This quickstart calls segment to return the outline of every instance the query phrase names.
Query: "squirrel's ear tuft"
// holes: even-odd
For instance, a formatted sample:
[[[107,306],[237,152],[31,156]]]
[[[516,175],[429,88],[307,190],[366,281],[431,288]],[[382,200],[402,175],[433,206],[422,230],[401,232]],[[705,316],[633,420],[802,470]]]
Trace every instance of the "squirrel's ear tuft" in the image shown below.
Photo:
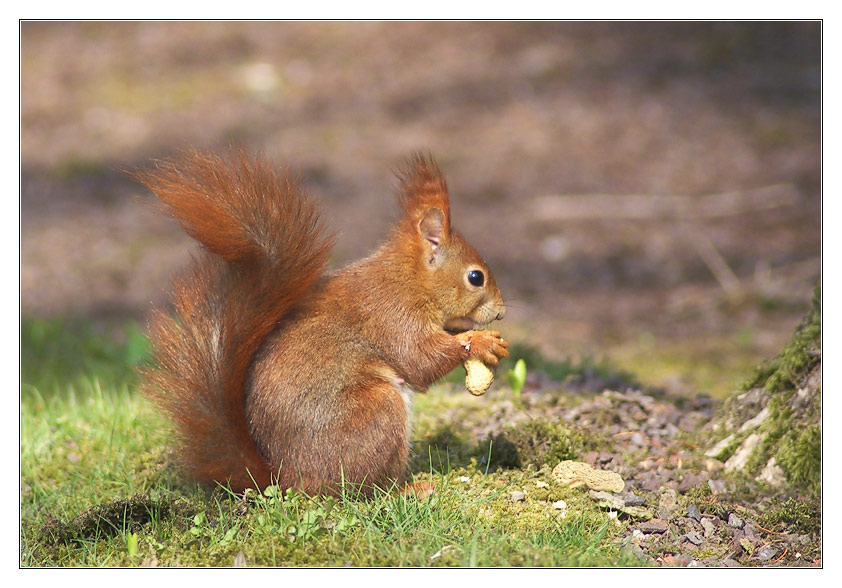
[[[441,243],[450,238],[450,213],[449,198],[445,181],[441,172],[431,155],[418,153],[412,156],[409,160],[397,173],[399,184],[399,200],[406,216],[425,233],[421,223],[429,223],[434,219],[429,215],[438,216],[436,221],[440,228],[438,239]]]

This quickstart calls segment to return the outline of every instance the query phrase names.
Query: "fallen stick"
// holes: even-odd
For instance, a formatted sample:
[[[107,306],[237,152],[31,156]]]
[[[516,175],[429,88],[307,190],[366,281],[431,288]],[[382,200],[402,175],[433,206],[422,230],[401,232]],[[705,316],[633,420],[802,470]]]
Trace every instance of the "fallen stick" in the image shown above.
[[[695,196],[678,195],[674,196],[654,195],[552,195],[535,197],[530,204],[531,214],[540,221],[619,219],[676,219],[680,220],[720,218],[796,204],[798,195],[794,186],[789,183],[780,183],[748,190]]]

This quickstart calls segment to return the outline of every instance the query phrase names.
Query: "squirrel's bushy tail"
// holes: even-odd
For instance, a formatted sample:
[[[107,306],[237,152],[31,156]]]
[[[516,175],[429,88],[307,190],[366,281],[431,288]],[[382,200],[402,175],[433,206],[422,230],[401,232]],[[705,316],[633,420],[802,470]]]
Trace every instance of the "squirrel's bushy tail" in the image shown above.
[[[227,483],[236,491],[255,485],[262,487],[269,484],[273,473],[253,442],[244,409],[245,385],[253,355],[277,323],[311,288],[324,271],[332,242],[321,229],[317,209],[301,192],[295,180],[275,173],[264,160],[248,158],[242,151],[227,158],[192,151],[178,161],[159,163],[154,170],[139,173],[136,177],[156,194],[167,214],[175,218],[207,250],[194,260],[191,270],[175,284],[173,315],[157,309],[151,318],[150,337],[154,348],[152,364],[143,371],[150,384],[145,391],[173,419],[181,438],[181,456],[192,475],[199,481]]]

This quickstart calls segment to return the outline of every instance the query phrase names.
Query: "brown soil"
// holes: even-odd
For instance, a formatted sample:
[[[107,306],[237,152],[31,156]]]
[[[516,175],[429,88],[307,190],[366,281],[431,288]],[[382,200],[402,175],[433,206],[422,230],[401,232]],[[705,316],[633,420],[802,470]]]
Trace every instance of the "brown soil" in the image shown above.
[[[327,223],[342,232],[334,257],[338,265],[373,249],[394,217],[391,169],[414,148],[431,149],[445,170],[453,198],[455,224],[485,256],[512,308],[504,326],[510,339],[528,340],[551,354],[585,353],[612,354],[656,340],[653,354],[674,348],[704,355],[740,341],[741,352],[756,360],[773,355],[797,326],[820,270],[821,23],[330,23],[27,23],[21,28],[21,297],[23,314],[142,319],[152,303],[162,303],[171,276],[189,258],[189,243],[176,226],[148,209],[149,196],[123,173],[189,146],[218,149],[237,143],[298,169],[310,191],[323,201]],[[697,196],[735,192],[740,203],[748,190],[779,185],[787,197],[785,205],[714,217],[618,219],[595,204],[590,218],[551,218],[542,211],[540,198],[549,195]],[[734,277],[712,271],[717,254]]]
[[[177,520],[192,516],[196,509],[186,501],[174,498],[158,498],[145,495],[136,495],[126,499],[116,499],[110,502],[95,505],[90,507],[71,520],[66,522],[56,518],[50,518],[40,529],[41,542],[47,544],[89,541],[94,538],[115,535],[126,530],[136,532],[143,526],[155,520],[159,521],[172,518]]]

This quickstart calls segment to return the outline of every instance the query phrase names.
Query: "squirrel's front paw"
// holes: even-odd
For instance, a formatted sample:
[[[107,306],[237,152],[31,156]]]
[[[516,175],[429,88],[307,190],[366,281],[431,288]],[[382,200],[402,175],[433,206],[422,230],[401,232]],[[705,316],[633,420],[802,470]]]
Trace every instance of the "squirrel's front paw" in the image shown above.
[[[485,365],[496,366],[499,362],[499,360],[508,356],[509,352],[507,351],[508,343],[503,339],[498,331],[468,331],[456,335],[460,342],[467,352],[467,357],[480,359]]]

